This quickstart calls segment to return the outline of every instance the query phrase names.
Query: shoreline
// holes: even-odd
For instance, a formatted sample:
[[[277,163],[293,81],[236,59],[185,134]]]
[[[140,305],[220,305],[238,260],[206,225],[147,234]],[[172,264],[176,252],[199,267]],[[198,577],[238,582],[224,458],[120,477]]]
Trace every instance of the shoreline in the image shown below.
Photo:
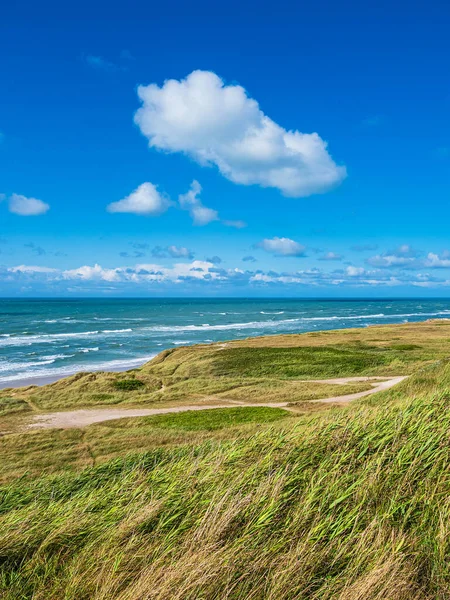
[[[86,371],[78,370],[71,373],[66,373],[62,375],[43,375],[39,376],[7,381],[2,382],[0,379],[0,391],[7,389],[17,389],[32,386],[44,386],[67,378],[82,372],[92,373],[95,372],[126,372],[138,368],[151,360],[151,359],[143,361],[142,365],[135,366],[128,369],[119,366],[110,368],[106,370],[104,369],[96,369],[94,368]]]
[[[99,372],[126,372],[143,366],[159,354],[167,349],[161,349],[161,351],[140,363],[126,368],[126,364],[111,366],[107,369],[101,368],[93,368],[86,370],[80,369],[62,374],[45,375],[45,374],[32,377],[25,377],[20,379],[5,381],[0,381],[0,392],[7,389],[18,389],[33,386],[41,387],[67,378],[82,372],[90,373]],[[429,319],[416,321],[409,321],[405,323],[379,323],[368,325],[365,327],[396,326],[412,325],[436,321],[449,321],[449,317],[437,317]],[[306,335],[312,331],[303,331],[305,332],[294,333],[266,334],[259,336],[252,336],[242,339],[258,339],[267,337],[282,336]],[[213,341],[205,344],[197,343],[201,345],[215,345],[221,343],[217,341]],[[338,331],[342,328],[318,330],[322,332],[331,331]],[[239,341],[235,339],[223,341],[222,344]],[[350,329],[361,329],[358,325]],[[342,330],[350,328],[343,327]]]

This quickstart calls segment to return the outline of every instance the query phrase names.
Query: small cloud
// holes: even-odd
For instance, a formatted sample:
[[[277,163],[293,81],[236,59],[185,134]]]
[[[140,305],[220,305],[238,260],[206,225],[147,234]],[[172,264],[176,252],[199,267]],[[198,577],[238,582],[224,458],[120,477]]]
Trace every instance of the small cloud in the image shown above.
[[[8,203],[10,212],[22,216],[35,216],[45,214],[49,210],[50,205],[38,199],[13,193],[9,198]]]
[[[84,58],[85,62],[91,67],[95,69],[112,72],[117,70],[120,68],[116,64],[100,56],[94,55],[85,55]]]
[[[439,255],[435,253],[430,252],[427,256],[424,265],[425,267],[436,268],[450,268],[450,251],[446,250]]]
[[[222,223],[227,226],[232,227],[239,229],[247,227],[247,223],[241,220],[223,220]]]
[[[366,272],[364,268],[362,267],[356,267],[351,265],[346,268],[346,274],[351,277],[358,277],[364,275]]]
[[[257,262],[257,260],[254,256],[250,255],[246,255],[248,256],[244,256],[242,259],[243,262],[253,262],[251,263]]]
[[[146,255],[145,254],[145,253],[141,251],[135,251],[130,253],[125,251],[124,252],[120,252],[119,255],[123,258],[140,258]]]
[[[194,253],[187,248],[185,247],[178,247],[174,245],[171,245],[167,247],[167,251],[170,256],[174,258],[184,258],[193,259],[194,255]]]
[[[319,258],[318,260],[325,261],[340,261],[342,260],[342,256],[339,254],[333,252],[329,252]]]
[[[180,258],[193,259],[194,255],[192,251],[185,247],[178,247],[174,245],[170,245],[165,247],[155,246],[152,251],[152,256],[155,258],[166,258],[170,257],[175,258]]]
[[[194,225],[202,226],[214,221],[219,221],[219,216],[217,211],[204,206],[199,197],[202,190],[202,188],[198,181],[194,179],[188,192],[179,196],[179,203],[181,208],[188,211],[192,218]]]
[[[167,211],[171,203],[168,197],[164,194],[159,192],[156,186],[149,182],[145,182],[134,191],[130,195],[119,201],[111,203],[107,207],[107,211],[113,213],[130,213],[138,215],[153,216],[157,216]]]
[[[306,247],[293,240],[288,238],[283,238],[275,237],[271,239],[264,239],[255,246],[275,255],[282,256],[298,256],[296,257],[304,256]]]
[[[219,256],[215,255],[211,257],[204,259],[208,262],[210,262],[214,264],[220,264],[223,262],[221,258]]]
[[[393,267],[408,268],[416,268],[420,266],[418,259],[421,253],[407,244],[404,244],[395,249],[380,255],[376,255],[371,257],[366,260],[366,263],[374,267],[381,268],[389,268]]]
[[[46,250],[39,246],[31,242],[30,243],[24,244],[24,247],[30,248],[32,252],[39,256],[42,256],[47,254]]]

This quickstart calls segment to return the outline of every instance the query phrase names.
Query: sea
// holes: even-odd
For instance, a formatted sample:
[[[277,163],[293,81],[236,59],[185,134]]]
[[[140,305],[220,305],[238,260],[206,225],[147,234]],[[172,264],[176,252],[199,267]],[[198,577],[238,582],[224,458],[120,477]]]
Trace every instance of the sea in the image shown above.
[[[240,339],[256,336],[368,326],[378,324],[414,322],[435,318],[450,318],[450,299],[386,299],[382,300],[280,299],[0,299],[0,387],[46,383],[80,371],[109,370],[127,370],[143,364],[163,350],[185,345]]]

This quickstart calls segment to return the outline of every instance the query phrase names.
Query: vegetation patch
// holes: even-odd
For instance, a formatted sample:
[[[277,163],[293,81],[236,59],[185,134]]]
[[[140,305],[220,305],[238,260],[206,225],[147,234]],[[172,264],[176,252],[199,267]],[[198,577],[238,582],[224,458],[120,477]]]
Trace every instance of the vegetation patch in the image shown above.
[[[275,421],[290,416],[288,411],[279,408],[261,407],[243,407],[241,408],[211,409],[200,411],[189,411],[172,414],[159,415],[146,418],[147,423],[157,428],[178,429],[192,431],[202,430],[211,431],[217,430],[249,423],[266,423]]]
[[[112,384],[114,388],[120,391],[132,391],[137,390],[144,387],[144,383],[138,379],[120,379],[113,382]]]
[[[23,399],[6,396],[0,396],[0,416],[4,416],[10,414],[26,411],[30,409],[28,405]]]
[[[238,374],[244,377],[258,377],[297,378],[329,378],[341,376],[367,375],[376,372],[379,367],[388,366],[395,360],[405,361],[401,351],[357,343],[331,346],[278,348],[274,347],[250,348],[241,347],[228,349],[222,352],[215,362],[214,371],[216,375],[223,375]]]
[[[414,344],[403,344],[399,343],[401,344],[394,344],[390,345],[390,348],[394,350],[405,351],[417,350],[421,348],[422,347]]]

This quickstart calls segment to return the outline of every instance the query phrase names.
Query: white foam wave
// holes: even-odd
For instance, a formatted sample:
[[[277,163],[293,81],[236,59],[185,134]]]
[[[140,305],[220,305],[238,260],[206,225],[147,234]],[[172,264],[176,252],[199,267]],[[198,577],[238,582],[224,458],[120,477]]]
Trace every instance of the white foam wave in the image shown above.
[[[61,339],[86,338],[84,337],[94,336],[124,333],[128,333],[134,330],[128,328],[127,329],[107,330],[102,331],[98,330],[81,332],[74,332],[51,334],[39,334],[23,336],[23,335],[4,338],[0,339],[0,346],[11,346],[30,345],[36,343],[50,343]]]
[[[113,371],[126,370],[135,367],[141,366],[156,356],[155,354],[138,357],[131,359],[120,359],[101,362],[88,364],[74,364],[52,369],[30,369],[30,367],[39,366],[44,363],[23,363],[23,371],[16,373],[12,373],[0,378],[0,384],[17,381],[24,381],[28,379],[44,379],[49,377],[62,378],[81,371]],[[8,367],[10,371],[11,363]]]

